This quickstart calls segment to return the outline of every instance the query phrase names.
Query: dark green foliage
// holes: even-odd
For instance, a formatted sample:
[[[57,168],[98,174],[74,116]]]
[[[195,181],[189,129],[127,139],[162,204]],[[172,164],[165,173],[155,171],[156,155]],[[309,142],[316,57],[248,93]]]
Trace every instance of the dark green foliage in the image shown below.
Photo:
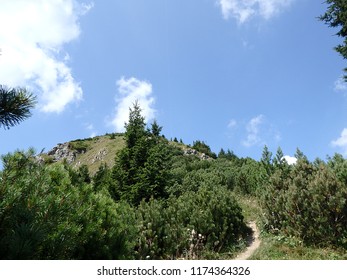
[[[166,187],[169,183],[170,179],[170,169],[172,153],[172,149],[168,144],[165,139],[156,139],[155,143],[153,139],[147,138],[142,138],[137,143],[139,144],[130,149],[125,148],[120,152],[115,166],[112,171],[112,179],[115,181],[111,191],[116,199],[123,199],[135,205],[139,204],[142,199],[148,200],[152,196],[156,198],[162,198],[166,197]]]
[[[165,252],[165,239],[167,222],[167,218],[165,214],[164,210],[163,202],[159,200],[150,199],[149,202],[142,201],[138,207],[138,209],[136,213],[139,230],[138,242],[135,247],[136,251],[136,259],[160,259],[164,258]]]
[[[347,246],[347,186],[342,177],[337,176],[337,172],[325,164],[313,165],[302,157],[289,172],[278,168],[271,178],[268,186],[263,194],[263,207],[264,207],[267,226],[273,231],[280,231],[290,236],[294,236],[300,238],[307,244],[322,245],[322,246],[331,245]],[[330,165],[334,165],[333,161]]]
[[[299,161],[305,161],[307,163],[309,162],[307,158],[302,151],[298,148],[297,148],[294,157],[295,155],[295,158]]]
[[[233,152],[228,149],[226,153],[223,148],[222,148],[218,154],[218,158],[220,159],[235,160],[237,159],[237,157]]]
[[[33,156],[33,150],[26,153],[18,152],[3,157],[4,170],[0,174],[0,259],[87,259],[91,258],[114,259],[125,258],[131,255],[132,243],[134,239],[131,235],[135,232],[134,219],[131,215],[131,207],[123,204],[117,204],[108,196],[102,193],[94,193],[91,185],[83,180],[78,180],[79,174],[72,175],[73,171],[60,164],[46,166],[38,164]]]
[[[278,147],[275,157],[273,160],[273,165],[274,163],[275,168],[281,168],[285,163],[286,165],[286,161],[285,161],[283,152],[281,148],[279,147]]]
[[[36,98],[33,94],[28,92],[25,88],[8,88],[0,84],[0,125],[7,129],[18,124],[22,121],[31,116],[31,109],[33,109],[36,102]]]
[[[113,196],[115,200],[123,199],[137,206],[142,199],[149,200],[150,197],[159,198],[163,198],[167,196],[165,191],[166,187],[169,183],[170,177],[170,166],[174,148],[170,146],[167,140],[159,136],[161,128],[155,122],[152,126],[152,133],[145,129],[145,124],[144,119],[141,115],[141,109],[136,102],[133,109],[130,109],[129,121],[126,125],[125,139],[127,146],[120,151],[116,159],[116,163],[112,171],[112,175],[113,185],[110,186],[110,192]]]
[[[84,202],[92,206],[92,211],[87,212],[83,218],[83,230],[81,235],[85,241],[81,246],[76,249],[74,258],[81,259],[95,259],[93,260],[106,259],[113,260],[117,259],[121,260],[133,258],[133,249],[138,235],[134,210],[129,204],[123,201],[115,203],[109,195],[101,192],[91,196],[89,200]]]
[[[218,154],[218,158],[224,157],[226,154],[223,148],[221,148],[220,152]]]
[[[216,154],[212,152],[209,146],[203,141],[197,140],[198,141],[194,141],[193,144],[192,148],[211,157],[215,159],[216,158],[217,158]]]
[[[216,160],[212,161],[208,160],[199,160],[198,158],[185,156],[176,158],[172,166],[171,173],[175,184],[168,187],[168,192],[177,196],[181,195],[187,191],[197,191],[200,187],[205,186],[212,187],[210,186],[220,185],[225,187],[229,190],[234,190],[242,194],[255,195],[261,190],[264,183],[267,180],[266,173],[261,163],[249,158],[243,159],[239,159],[235,156],[230,160],[226,157],[220,157]]]
[[[342,155],[338,154],[335,154],[332,158],[328,158],[328,165],[333,171],[336,176],[343,184],[347,185],[347,160],[344,159]]]
[[[91,183],[91,179],[89,173],[89,171],[87,165],[81,165],[78,169],[77,171],[77,175],[79,178],[80,183],[84,183],[89,184]]]
[[[133,108],[130,108],[129,121],[125,125],[126,132],[125,133],[126,145],[129,150],[139,144],[138,141],[144,140],[143,138],[147,136],[148,136],[148,134],[145,128],[145,126],[146,126],[144,117],[141,114],[141,109],[138,103],[137,101],[133,106]]]
[[[151,126],[151,132],[155,137],[159,137],[162,130],[162,127],[158,125],[157,121],[155,119]]]
[[[69,148],[78,152],[78,153],[82,153],[86,152],[86,150],[90,147],[90,143],[87,142],[92,139],[86,139],[84,140],[79,140],[73,141],[69,143]]]
[[[116,137],[120,137],[124,136],[124,133],[106,133],[105,135],[109,136],[110,139],[115,139]]]
[[[220,184],[225,185],[226,181],[224,174],[221,170],[218,170],[212,162],[207,160],[200,160],[196,157],[192,156],[178,156],[174,158],[170,173],[173,184],[169,185],[167,188],[167,193],[177,196],[183,195],[182,194],[187,191],[197,191],[202,185],[213,186],[216,184]]]
[[[107,191],[108,193],[109,186],[111,186],[112,185],[111,180],[111,171],[108,167],[106,163],[100,165],[98,170],[92,179],[93,184],[95,192],[96,191]]]
[[[267,146],[265,144],[262,154],[261,163],[266,172],[267,177],[266,179],[270,177],[273,173],[274,172],[274,168],[272,164],[273,160],[272,158],[272,154],[269,150]]]
[[[241,166],[237,168],[237,171],[235,175],[235,190],[242,194],[251,195],[255,195],[261,191],[263,185],[266,180],[267,176],[266,170],[261,163],[249,158],[241,160],[242,164]]]
[[[343,43],[335,47],[336,51],[341,54],[344,59],[347,59],[347,2],[344,0],[328,0],[324,1],[328,4],[327,12],[318,18],[325,23],[330,27],[336,28],[340,28],[336,35],[343,38]],[[345,80],[347,80],[347,76],[345,74]],[[347,71],[347,68],[344,70]]]
[[[195,231],[197,235],[201,234],[202,243],[205,248],[219,253],[222,249],[226,249],[230,246],[236,244],[238,239],[246,233],[247,229],[244,223],[241,210],[230,191],[221,186],[215,186],[214,188],[202,187],[196,193],[188,192],[181,196],[179,200],[186,205],[184,214],[183,214],[190,229]]]
[[[196,192],[187,192],[178,198],[174,197],[170,197],[166,202],[151,199],[148,203],[142,201],[138,208],[137,215],[140,228],[139,244],[136,246],[137,258],[144,259],[173,259],[182,258],[191,259],[202,258],[212,251],[217,252],[232,250],[233,247],[237,245],[239,238],[246,235],[248,230],[244,223],[240,208],[230,192],[226,188],[220,187],[211,188],[203,187]]]

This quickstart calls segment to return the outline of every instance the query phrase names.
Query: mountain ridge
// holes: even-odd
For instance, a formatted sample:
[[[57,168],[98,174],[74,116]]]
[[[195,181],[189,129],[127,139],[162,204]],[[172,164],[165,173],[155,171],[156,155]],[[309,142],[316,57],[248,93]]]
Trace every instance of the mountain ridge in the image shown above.
[[[106,133],[108,134],[82,139],[73,140],[63,143],[59,143],[46,153],[41,153],[38,157],[39,161],[47,163],[53,163],[65,161],[75,168],[86,165],[91,175],[94,175],[97,171],[100,165],[104,163],[111,168],[114,165],[116,156],[119,151],[125,147],[124,133]],[[210,156],[193,148],[189,145],[170,140],[169,143],[181,149],[184,156],[193,156],[203,160],[213,160]]]

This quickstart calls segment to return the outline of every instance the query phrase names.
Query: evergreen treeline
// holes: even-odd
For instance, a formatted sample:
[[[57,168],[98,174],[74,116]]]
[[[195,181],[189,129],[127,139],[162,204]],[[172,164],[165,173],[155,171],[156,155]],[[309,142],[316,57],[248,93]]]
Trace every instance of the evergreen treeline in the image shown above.
[[[102,164],[95,176],[90,176],[86,165],[76,170],[66,163],[44,164],[36,159],[33,151],[17,152],[3,156],[3,170],[0,174],[0,259],[194,259],[227,258],[241,247],[250,230],[246,225],[236,196],[254,197],[262,206],[263,229],[271,233],[297,237],[305,244],[317,246],[335,246],[347,249],[347,162],[342,156],[337,154],[325,162],[318,159],[311,163],[300,150],[296,152],[296,165],[287,165],[280,147],[274,156],[265,146],[260,162],[250,158],[238,158],[233,152],[221,150],[217,156],[213,154],[207,144],[201,141],[194,142],[194,146],[205,153],[210,153],[213,157],[205,161],[193,155],[184,155],[179,145],[169,141],[161,135],[161,127],[155,122],[148,129],[137,103],[131,110],[124,137],[127,145],[115,156],[116,162],[113,168]]]

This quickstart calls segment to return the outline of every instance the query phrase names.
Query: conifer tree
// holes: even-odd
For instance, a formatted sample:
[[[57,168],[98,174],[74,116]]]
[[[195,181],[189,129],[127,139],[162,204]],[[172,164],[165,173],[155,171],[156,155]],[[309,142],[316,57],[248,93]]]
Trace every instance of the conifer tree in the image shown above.
[[[274,159],[274,163],[275,167],[277,167],[281,166],[286,163],[282,149],[279,146],[278,148]]]
[[[307,158],[302,151],[298,148],[296,150],[296,154],[295,152],[294,157],[299,161],[303,161],[308,163],[309,162]]]
[[[267,175],[270,176],[271,176],[273,172],[272,159],[272,154],[269,150],[267,146],[265,144],[262,154],[261,162],[266,171]]]
[[[169,175],[169,168],[171,152],[166,140],[159,136],[161,128],[156,122],[153,123],[152,130],[146,129],[146,124],[144,118],[141,114],[141,109],[137,101],[130,110],[129,121],[125,126],[126,130],[125,135],[126,147],[120,151],[116,159],[116,163],[112,170],[112,178],[114,183],[111,187],[110,191],[115,200],[123,199],[137,206],[143,199],[148,200],[152,196],[156,198],[165,196],[165,188]]]
[[[220,152],[218,154],[218,158],[225,158],[226,153],[225,152],[223,148],[221,148]]]
[[[322,15],[318,18],[325,23],[330,27],[338,27],[341,29],[335,34],[344,39],[343,43],[335,47],[336,51],[341,54],[344,59],[347,59],[347,0],[326,0],[325,2],[329,5],[325,14]],[[344,77],[347,82],[347,74]],[[347,68],[344,68],[345,72],[347,73]]]
[[[131,148],[135,146],[139,139],[140,139],[146,135],[145,125],[145,119],[141,114],[141,109],[137,100],[135,103],[133,104],[133,108],[130,108],[129,119],[128,123],[125,124],[125,128],[126,130],[125,134],[126,144],[128,148]]]
[[[158,125],[157,121],[155,119],[151,126],[151,132],[154,136],[159,137],[162,129],[162,127]]]

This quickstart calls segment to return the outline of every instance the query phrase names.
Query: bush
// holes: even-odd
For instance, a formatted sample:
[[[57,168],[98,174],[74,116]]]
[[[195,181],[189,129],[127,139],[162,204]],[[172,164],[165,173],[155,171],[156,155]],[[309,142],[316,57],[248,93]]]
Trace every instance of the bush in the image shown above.
[[[215,159],[217,158],[217,155],[211,151],[210,147],[203,141],[197,140],[198,141],[194,141],[193,144],[192,148],[211,157]]]
[[[181,208],[182,216],[185,223],[191,231],[201,236],[203,246],[205,250],[219,252],[227,250],[236,245],[241,237],[248,233],[247,228],[244,222],[242,212],[231,192],[224,187],[220,186],[215,186],[214,188],[202,187],[196,193],[188,192],[183,195],[178,199],[185,207]]]
[[[125,258],[131,254],[134,228],[134,219],[131,208],[123,203],[117,204],[105,194],[94,192],[92,186],[78,179],[78,173],[74,174],[72,170],[61,164],[47,166],[38,164],[33,157],[34,152],[30,151],[26,153],[18,152],[3,157],[4,169],[0,174],[0,259],[74,259],[78,258],[85,259],[93,258],[102,259],[112,259]]]
[[[90,143],[87,141],[92,139],[86,139],[84,140],[78,140],[70,142],[69,143],[69,148],[78,152],[78,153],[82,153],[86,152],[89,147],[90,147]]]
[[[263,202],[268,228],[272,230],[280,230],[290,236],[294,236],[300,238],[307,244],[326,246],[327,245],[335,245],[347,248],[347,185],[343,183],[327,165],[323,164],[316,167],[306,161],[298,161],[297,165],[289,174],[285,176],[279,170],[272,176],[270,184],[264,193]]]
[[[213,189],[205,187],[201,187],[197,192],[187,192],[178,198],[172,196],[165,202],[151,199],[148,203],[143,201],[139,206],[137,213],[137,217],[140,235],[139,242],[136,247],[138,259],[175,259],[180,258],[195,259],[203,258],[209,255],[210,252],[219,252],[230,251],[238,244],[239,240],[249,232],[243,220],[241,210],[230,191],[223,187],[217,187]]]
[[[262,165],[254,160],[248,158],[244,159],[241,166],[237,168],[235,179],[235,190],[241,194],[250,195],[255,195],[259,193],[263,184],[263,179],[266,175],[266,172]]]

